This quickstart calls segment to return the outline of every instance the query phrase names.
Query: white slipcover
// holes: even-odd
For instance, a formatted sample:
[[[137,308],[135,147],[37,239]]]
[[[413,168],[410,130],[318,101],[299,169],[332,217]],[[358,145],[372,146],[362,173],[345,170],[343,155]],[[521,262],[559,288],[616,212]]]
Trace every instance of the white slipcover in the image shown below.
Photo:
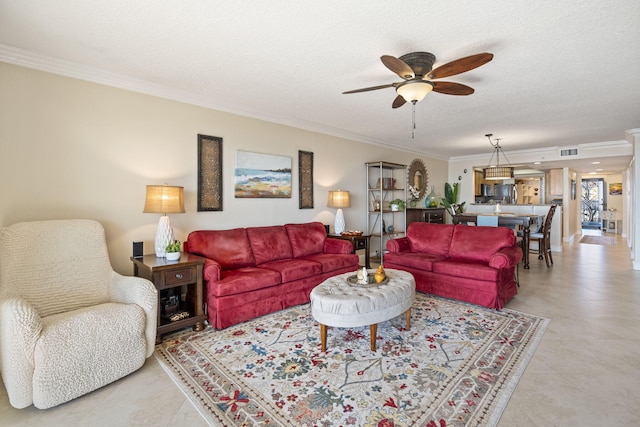
[[[157,316],[157,290],[147,279],[123,276],[113,271],[109,259],[102,224],[91,220],[54,220],[17,223],[0,229],[0,371],[12,406],[22,408],[32,405],[41,409],[53,407],[104,386],[137,370],[154,351]]]

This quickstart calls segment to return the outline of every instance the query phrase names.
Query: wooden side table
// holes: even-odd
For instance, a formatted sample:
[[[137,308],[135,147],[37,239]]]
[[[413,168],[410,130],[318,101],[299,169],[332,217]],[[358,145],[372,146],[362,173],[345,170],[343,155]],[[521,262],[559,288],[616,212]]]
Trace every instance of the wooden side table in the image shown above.
[[[168,261],[164,258],[159,258],[154,255],[146,255],[140,258],[130,258],[133,263],[135,276],[145,278],[153,282],[158,292],[158,304],[157,323],[156,344],[162,343],[162,335],[191,326],[194,331],[204,330],[206,317],[204,313],[203,294],[203,266],[205,262],[205,258],[191,254],[183,253],[178,261]],[[180,320],[172,321],[161,316],[161,300],[167,297],[170,292],[177,291],[180,298],[179,310],[189,311],[189,317]],[[182,300],[181,289],[185,285],[187,290],[186,300]]]
[[[357,250],[364,249],[365,251],[365,267],[370,269],[370,239],[371,235],[346,235],[328,234],[328,237],[351,241],[354,249],[355,254]]]

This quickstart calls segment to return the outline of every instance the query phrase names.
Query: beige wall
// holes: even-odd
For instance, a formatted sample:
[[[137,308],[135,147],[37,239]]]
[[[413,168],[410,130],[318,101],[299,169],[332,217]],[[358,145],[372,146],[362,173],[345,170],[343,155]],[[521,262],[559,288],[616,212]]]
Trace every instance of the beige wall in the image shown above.
[[[115,269],[124,274],[131,274],[130,258],[132,241],[144,241],[146,253],[153,253],[153,241],[159,215],[142,213],[146,184],[184,185],[186,214],[170,215],[177,239],[184,240],[189,231],[197,229],[215,229],[316,220],[333,225],[335,210],[326,207],[327,190],[341,188],[352,192],[352,207],[344,210],[348,229],[364,229],[366,196],[364,162],[382,160],[408,165],[415,157],[422,158],[428,169],[429,183],[441,189],[447,177],[447,162],[414,154],[361,143],[119,89],[6,64],[0,63],[0,176],[3,183],[0,210],[0,226],[31,220],[67,218],[93,218],[105,225],[110,256]],[[293,168],[293,197],[289,199],[234,199],[233,194],[235,155],[237,149],[292,157]],[[197,212],[197,134],[223,137],[223,212]],[[297,150],[314,152],[314,209],[298,209]]]

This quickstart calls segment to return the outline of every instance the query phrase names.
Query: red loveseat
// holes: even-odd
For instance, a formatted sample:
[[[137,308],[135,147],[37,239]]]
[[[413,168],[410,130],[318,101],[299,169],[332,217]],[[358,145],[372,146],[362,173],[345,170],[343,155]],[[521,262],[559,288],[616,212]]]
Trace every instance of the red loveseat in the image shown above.
[[[391,240],[387,242],[388,253],[384,255],[384,267],[403,270],[414,274],[417,291],[463,301],[500,310],[517,292],[516,275],[516,266],[522,260],[523,252],[516,242],[516,237],[512,229],[504,227],[492,227],[425,223],[415,222],[410,224],[405,237]]]
[[[273,312],[310,301],[310,293],[313,288],[331,276],[357,270],[359,259],[353,252],[353,247],[350,241],[328,238],[323,223],[314,222],[302,224],[290,224],[275,226],[241,228],[226,230],[204,230],[191,232],[184,244],[184,251],[207,258],[203,271],[208,320],[214,328],[220,329]]]

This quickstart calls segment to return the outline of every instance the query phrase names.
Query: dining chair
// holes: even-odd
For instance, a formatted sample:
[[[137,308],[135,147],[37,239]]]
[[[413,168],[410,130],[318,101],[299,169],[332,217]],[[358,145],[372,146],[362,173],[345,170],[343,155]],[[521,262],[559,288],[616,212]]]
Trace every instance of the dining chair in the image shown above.
[[[498,225],[498,216],[496,215],[479,215],[477,216],[477,220],[476,222],[477,226],[492,226],[497,227]]]
[[[529,244],[533,241],[537,241],[538,245],[537,249],[531,249],[530,245],[528,250],[532,253],[537,253],[539,261],[540,260],[544,259],[548,268],[553,264],[553,260],[551,250],[551,227],[552,221],[557,205],[552,205],[545,217],[542,229],[536,232],[530,233]]]

